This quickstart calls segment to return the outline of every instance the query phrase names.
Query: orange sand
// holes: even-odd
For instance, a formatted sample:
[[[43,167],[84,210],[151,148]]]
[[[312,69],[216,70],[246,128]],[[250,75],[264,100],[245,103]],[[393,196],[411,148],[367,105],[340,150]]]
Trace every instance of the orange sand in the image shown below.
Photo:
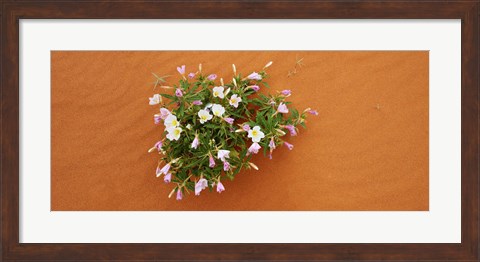
[[[313,51],[237,52],[167,52],[55,51],[51,53],[52,71],[52,147],[51,200],[52,210],[328,210],[428,210],[428,153],[428,96],[428,52],[421,51],[381,52],[317,52]],[[205,73],[217,73],[219,77],[230,78],[232,73],[230,64],[234,63],[239,71],[245,74],[261,68],[271,59],[274,63],[269,70],[271,89],[264,92],[291,89],[293,105],[300,109],[311,107],[318,110],[320,117],[309,117],[308,127],[296,137],[288,137],[288,141],[296,146],[292,152],[282,148],[274,152],[273,161],[258,154],[253,160],[260,167],[260,171],[246,171],[238,175],[234,181],[225,183],[226,191],[221,194],[205,191],[198,198],[191,193],[182,201],[166,198],[172,187],[155,176],[158,155],[146,152],[159,139],[162,128],[153,124],[153,115],[159,109],[148,105],[148,97],[153,94],[153,72],[163,75],[172,75],[168,80],[171,85],[180,79],[175,66],[186,64],[188,72],[196,71],[198,64],[202,62]],[[287,77],[288,71],[293,69],[296,56],[304,58],[305,65],[294,77]]]

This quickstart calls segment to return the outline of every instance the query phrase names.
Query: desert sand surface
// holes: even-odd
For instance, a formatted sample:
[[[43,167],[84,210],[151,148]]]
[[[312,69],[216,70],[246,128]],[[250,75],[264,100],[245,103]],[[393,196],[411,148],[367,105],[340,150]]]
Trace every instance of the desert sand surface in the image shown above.
[[[429,210],[429,51],[161,51],[51,51],[51,58],[51,149],[51,209],[55,211],[79,210],[102,211],[132,210],[145,211],[157,210],[282,211],[324,211]],[[187,73],[196,71],[201,62],[205,74],[215,73],[226,80],[232,77],[231,63],[244,75],[260,69],[271,60],[274,64],[268,69],[270,89],[262,88],[264,93],[291,89],[293,106],[301,110],[310,106],[318,111],[319,117],[309,116],[306,130],[301,128],[298,136],[286,139],[295,146],[292,152],[283,147],[275,151],[271,161],[261,153],[252,158],[261,170],[242,171],[233,181],[225,181],[226,191],[221,193],[204,191],[200,196],[188,195],[181,201],[166,197],[174,186],[155,176],[158,154],[148,154],[147,150],[160,138],[163,128],[153,124],[153,115],[158,112],[158,106],[150,106],[147,99],[154,93],[152,72],[161,75],[170,75],[166,83],[172,85],[181,78],[175,67],[185,64]],[[303,58],[304,65],[295,75],[288,77],[288,72],[293,70],[297,58]]]

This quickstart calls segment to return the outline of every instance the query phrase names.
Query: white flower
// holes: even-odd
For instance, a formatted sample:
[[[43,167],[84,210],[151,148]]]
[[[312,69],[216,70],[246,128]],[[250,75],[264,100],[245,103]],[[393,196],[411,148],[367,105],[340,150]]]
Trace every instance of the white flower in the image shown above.
[[[252,129],[248,131],[248,136],[250,139],[251,137],[253,142],[260,142],[261,139],[265,137],[264,133],[261,131],[259,126],[256,126]]]
[[[213,95],[214,97],[218,97],[222,99],[224,98],[224,87],[220,86],[216,87],[214,87],[213,90]]]
[[[229,104],[236,108],[238,107],[238,103],[242,101],[241,97],[239,97],[235,94],[233,95],[232,95],[229,101]]]
[[[161,103],[162,99],[160,95],[161,94],[154,94],[153,97],[149,98],[149,105],[155,105]]]
[[[200,119],[200,123],[202,123],[202,124],[211,119],[212,119],[213,116],[208,112],[210,111],[204,110],[199,110],[198,115]]]
[[[225,112],[225,108],[221,105],[217,104],[213,104],[212,109],[213,114],[216,116],[221,117]]]
[[[167,133],[166,138],[170,140],[170,141],[174,140],[178,140],[180,137],[180,133],[181,135],[182,129],[179,127],[172,127],[167,129],[168,135]]]
[[[217,158],[224,162],[225,160],[225,158],[229,158],[229,154],[231,152],[228,150],[219,150],[217,154]]]
[[[168,129],[174,127],[178,127],[179,125],[179,123],[175,115],[171,114],[165,119],[164,124],[167,130]]]
[[[189,130],[191,130],[192,127],[191,124],[189,124],[185,127]]]

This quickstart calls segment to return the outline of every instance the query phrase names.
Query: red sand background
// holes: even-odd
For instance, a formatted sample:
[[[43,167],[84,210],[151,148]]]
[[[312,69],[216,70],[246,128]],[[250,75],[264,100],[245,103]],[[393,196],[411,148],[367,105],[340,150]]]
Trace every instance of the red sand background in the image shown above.
[[[428,52],[421,51],[381,52],[316,52],[312,51],[238,52],[167,52],[53,51],[51,55],[52,89],[52,147],[51,200],[52,210],[428,210]],[[158,139],[163,128],[153,125],[153,115],[159,109],[148,105],[148,98],[153,92],[153,72],[162,75],[172,75],[168,80],[171,85],[180,79],[175,66],[186,64],[188,72],[196,71],[199,63],[203,63],[204,73],[217,73],[220,77],[231,78],[231,64],[235,63],[239,72],[246,74],[259,69],[271,60],[275,63],[269,68],[271,89],[267,93],[285,89],[292,89],[294,106],[300,109],[311,107],[319,110],[319,117],[309,117],[307,130],[301,130],[299,136],[287,138],[295,147],[292,152],[282,148],[275,151],[273,161],[258,154],[254,159],[261,171],[247,171],[237,175],[235,181],[225,183],[226,191],[221,194],[204,192],[198,197],[189,194],[182,202],[166,198],[173,187],[154,175],[158,156],[146,152]],[[288,71],[293,69],[297,55],[304,58],[305,66],[293,77],[287,77]]]

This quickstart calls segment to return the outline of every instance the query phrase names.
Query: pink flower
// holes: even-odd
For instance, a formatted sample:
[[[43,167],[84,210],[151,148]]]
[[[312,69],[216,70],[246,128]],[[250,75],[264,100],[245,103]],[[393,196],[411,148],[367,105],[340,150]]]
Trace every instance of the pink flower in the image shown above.
[[[191,80],[192,79],[194,78],[196,74],[194,73],[189,73],[188,76]]]
[[[200,143],[197,135],[196,135],[191,145],[191,148],[196,149],[198,148],[196,147],[198,147]]]
[[[284,145],[287,146],[288,149],[291,150],[292,150],[294,146],[293,145],[289,143],[284,141]]]
[[[155,124],[159,124],[160,123],[162,119],[161,116],[156,114],[155,116],[154,114],[154,122]]]
[[[234,120],[233,118],[227,117],[222,119],[227,122],[229,124],[233,124]]]
[[[250,126],[248,124],[244,124],[242,127],[243,130],[245,131],[249,131],[250,130]]]
[[[181,89],[177,88],[175,92],[175,95],[178,97],[182,97],[183,95],[183,93]]]
[[[213,157],[213,156],[210,155],[209,160],[209,167],[211,168],[215,167],[215,161]]]
[[[177,191],[176,200],[182,200],[183,196],[181,189],[179,188]]]
[[[249,147],[247,155],[248,154],[257,154],[259,150],[262,147],[257,143],[256,142],[254,143]]]
[[[269,143],[269,147],[271,150],[271,151],[276,148],[276,147],[273,137],[272,137]]]
[[[261,80],[262,78],[263,77],[259,74],[255,72],[252,73],[248,76],[247,77],[248,79],[255,80]]]
[[[254,85],[252,86],[251,86],[254,91],[257,92],[261,89],[260,88],[258,85]]]
[[[182,75],[186,74],[185,73],[185,65],[180,66],[182,67],[177,67],[177,71]]]
[[[224,191],[225,191],[225,189],[223,185],[220,181],[218,181],[217,186],[217,192],[220,193]]]
[[[292,125],[286,125],[285,128],[290,131],[291,136],[296,136],[297,134],[295,127]]]
[[[168,164],[166,164],[163,168],[159,170],[159,173],[157,168],[157,177],[163,174],[167,175],[166,174],[168,173],[171,166],[169,162]]]
[[[291,90],[284,90],[280,92],[282,93],[281,94],[285,96],[287,96],[291,95]]]
[[[207,78],[207,79],[212,81],[216,79],[217,77],[217,75],[215,74],[210,74]]]
[[[194,105],[202,105],[203,104],[201,100],[196,100],[191,103]]]
[[[230,151],[228,150],[218,150],[217,157],[219,159],[223,162],[225,162],[226,160],[224,159],[229,158]]]
[[[289,111],[287,107],[284,103],[280,103],[277,109],[277,112],[284,113],[288,113]]]
[[[161,151],[161,147],[163,146],[163,142],[161,141],[157,141],[159,142],[155,143],[154,148],[155,148],[159,151]]]
[[[228,171],[230,168],[230,163],[229,165],[228,161],[225,161],[223,162],[224,166],[223,167],[224,171]]]
[[[318,114],[317,110],[309,110],[308,112],[313,115],[318,116]]]
[[[163,118],[163,120],[167,118],[171,113],[168,109],[164,108],[160,108],[160,116],[162,120]]]
[[[208,185],[208,181],[206,179],[202,178],[196,183],[195,188],[195,195],[200,195],[200,192],[205,189]]]
[[[172,174],[170,173],[169,173],[165,175],[164,178],[164,182],[166,183],[170,183],[171,182],[171,178]]]

